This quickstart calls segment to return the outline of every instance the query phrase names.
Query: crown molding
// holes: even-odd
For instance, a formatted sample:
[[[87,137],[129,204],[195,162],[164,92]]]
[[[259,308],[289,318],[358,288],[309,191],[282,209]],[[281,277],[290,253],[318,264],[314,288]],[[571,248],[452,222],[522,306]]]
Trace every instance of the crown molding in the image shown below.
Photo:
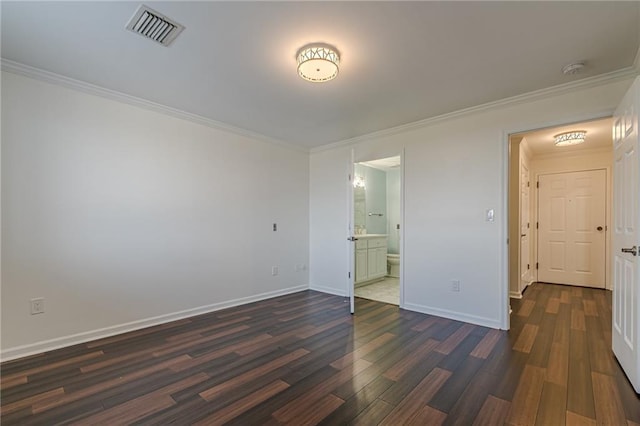
[[[89,94],[128,104],[188,121],[222,131],[249,138],[299,152],[309,153],[309,148],[289,143],[257,133],[221,122],[141,98],[133,96],[79,80],[3,58],[0,61],[2,71],[24,76],[45,82],[55,84]]]
[[[363,141],[390,136],[477,113],[531,101],[598,86],[609,83],[634,77],[640,75],[640,49],[638,49],[633,65],[623,69],[604,74],[554,86],[455,111],[394,127],[313,148],[309,148],[286,142],[208,118],[120,92],[6,59],[0,58],[1,70],[73,89],[89,94],[117,101],[174,117],[240,136],[250,138],[294,151],[308,153],[315,153],[340,148],[353,146]]]
[[[637,55],[635,64],[629,67],[603,74],[530,92],[466,108],[410,123],[332,143],[310,149],[311,154],[334,149],[349,147],[368,140],[391,136],[409,131],[424,128],[439,123],[482,112],[498,109],[506,106],[510,106],[547,98],[563,94],[595,87],[614,82],[638,76],[640,72]]]

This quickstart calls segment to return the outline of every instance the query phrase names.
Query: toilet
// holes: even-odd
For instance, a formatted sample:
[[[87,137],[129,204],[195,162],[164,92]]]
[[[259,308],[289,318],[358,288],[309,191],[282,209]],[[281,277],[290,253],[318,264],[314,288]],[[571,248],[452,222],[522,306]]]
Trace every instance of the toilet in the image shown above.
[[[392,277],[399,278],[400,259],[400,255],[398,254],[387,254],[387,266],[388,276]]]

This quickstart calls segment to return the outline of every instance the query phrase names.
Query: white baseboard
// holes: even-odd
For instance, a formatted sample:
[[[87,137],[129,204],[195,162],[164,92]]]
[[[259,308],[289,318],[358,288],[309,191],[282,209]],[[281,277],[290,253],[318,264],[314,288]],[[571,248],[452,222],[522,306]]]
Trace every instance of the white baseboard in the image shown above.
[[[414,311],[427,314],[446,318],[473,324],[496,329],[502,329],[499,319],[495,319],[471,315],[459,312],[442,309],[409,303],[404,305],[403,309]]]
[[[3,362],[66,347],[141,329],[166,323],[198,315],[212,312],[240,305],[268,299],[309,289],[308,285],[301,285],[284,289],[272,291],[250,296],[198,307],[126,323],[52,339],[6,349],[0,352],[0,361]]]
[[[521,293],[517,291],[510,291],[509,293],[509,297],[512,298],[518,299],[522,299],[522,297],[523,297]]]
[[[324,293],[340,296],[344,297],[348,297],[348,295],[345,291],[341,291],[332,287],[327,287],[319,285],[316,285],[310,284],[308,289],[318,291]]]

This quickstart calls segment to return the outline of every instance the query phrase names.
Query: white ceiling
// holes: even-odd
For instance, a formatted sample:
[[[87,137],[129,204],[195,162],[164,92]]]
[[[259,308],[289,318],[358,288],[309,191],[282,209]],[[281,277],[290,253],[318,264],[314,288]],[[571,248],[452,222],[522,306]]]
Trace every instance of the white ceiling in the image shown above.
[[[640,43],[640,2],[202,2],[144,2],[149,6],[187,27],[168,49],[124,29],[140,2],[1,2],[2,57],[10,60],[145,99],[297,145],[311,148],[504,98],[632,66]],[[313,41],[335,45],[341,54],[341,68],[337,79],[321,85],[304,81],[296,75],[295,54],[300,47]],[[560,71],[568,62],[584,60],[588,65],[582,74],[566,77]]]
[[[556,127],[547,128],[515,135],[511,136],[519,137],[523,137],[531,151],[532,155],[540,155],[564,153],[596,149],[612,148],[612,125],[613,119],[610,117],[597,120]],[[575,130],[582,130],[586,131],[585,142],[581,144],[568,146],[557,147],[554,143],[554,136],[561,133],[568,132]]]
[[[360,164],[384,171],[388,171],[392,169],[400,167],[401,163],[401,156],[395,156],[391,157],[374,160],[362,162],[358,163]]]

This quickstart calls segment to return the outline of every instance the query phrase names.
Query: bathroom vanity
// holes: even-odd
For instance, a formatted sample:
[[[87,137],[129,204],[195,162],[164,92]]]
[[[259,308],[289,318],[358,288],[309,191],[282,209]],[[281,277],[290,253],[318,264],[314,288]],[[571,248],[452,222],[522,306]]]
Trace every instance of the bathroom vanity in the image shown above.
[[[384,278],[387,272],[387,234],[367,234],[365,235],[356,235],[357,241],[355,241],[355,284],[358,285],[371,281]]]

